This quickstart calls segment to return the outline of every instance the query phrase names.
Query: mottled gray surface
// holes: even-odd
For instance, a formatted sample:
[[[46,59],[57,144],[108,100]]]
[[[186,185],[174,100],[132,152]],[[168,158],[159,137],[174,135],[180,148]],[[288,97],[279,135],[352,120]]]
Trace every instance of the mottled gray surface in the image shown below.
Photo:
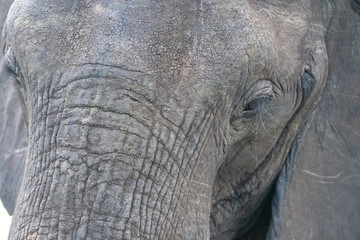
[[[356,127],[359,119],[359,21],[357,1],[308,0],[206,1],[60,1],[27,0],[15,2],[8,16],[3,37],[3,50],[1,78],[1,141],[0,176],[1,196],[9,212],[13,211],[20,181],[24,177],[14,215],[10,239],[266,239],[333,239],[357,239],[356,225],[359,221],[358,179],[359,135]],[[19,101],[23,104],[23,114],[28,121],[29,153],[26,163],[24,158],[26,142],[24,123],[21,118]]]
[[[359,66],[360,52],[360,16],[352,11],[339,12],[338,18],[334,19],[336,26],[336,34],[328,35],[329,45],[329,75],[322,99],[314,113],[309,118],[302,137],[298,139],[298,146],[293,173],[285,194],[285,200],[282,204],[283,212],[281,223],[282,230],[279,235],[279,239],[347,239],[355,240],[360,238],[360,140],[360,70]]]

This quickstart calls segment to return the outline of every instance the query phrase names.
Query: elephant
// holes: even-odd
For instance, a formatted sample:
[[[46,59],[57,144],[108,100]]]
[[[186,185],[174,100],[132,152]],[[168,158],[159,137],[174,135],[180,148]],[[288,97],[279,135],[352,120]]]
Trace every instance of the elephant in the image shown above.
[[[360,133],[357,127],[360,117],[359,93],[360,35],[360,2],[356,0],[173,0],[117,0],[88,0],[70,1],[17,0],[4,2],[1,19],[3,23],[0,83],[1,89],[0,194],[6,208],[13,216],[9,239],[335,239],[356,239],[359,235],[360,183]]]

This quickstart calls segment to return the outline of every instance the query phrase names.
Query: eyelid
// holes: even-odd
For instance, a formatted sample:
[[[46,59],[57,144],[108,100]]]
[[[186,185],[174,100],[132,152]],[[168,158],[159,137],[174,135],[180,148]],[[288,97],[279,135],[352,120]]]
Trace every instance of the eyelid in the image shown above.
[[[17,75],[19,74],[19,68],[16,59],[15,54],[11,47],[9,47],[6,52],[4,58],[5,60],[5,64]]]
[[[274,89],[273,88],[274,86],[272,81],[268,79],[261,79],[252,84],[238,100],[236,100],[236,103],[231,114],[230,124],[234,126],[238,125],[239,124],[238,120],[243,118],[242,122],[245,118],[243,117],[247,114],[251,114],[256,112],[256,110],[252,111],[244,111],[245,108],[250,102],[260,98],[262,98],[270,100],[275,97]]]
[[[22,88],[26,90],[26,86],[24,81],[23,76],[20,70],[20,68],[17,62],[14,51],[13,50],[11,47],[9,47],[6,52],[4,57],[5,63],[9,70],[14,75],[15,79],[20,86]]]
[[[252,85],[244,95],[242,102],[244,107],[249,103],[254,100],[258,98],[265,97],[270,97],[270,98],[274,97],[274,94],[272,82],[269,80],[259,80]]]

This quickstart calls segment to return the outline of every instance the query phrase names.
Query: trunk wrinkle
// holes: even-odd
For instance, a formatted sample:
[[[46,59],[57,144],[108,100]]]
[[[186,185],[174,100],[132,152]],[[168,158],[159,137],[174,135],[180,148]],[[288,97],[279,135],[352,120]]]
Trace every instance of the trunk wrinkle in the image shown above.
[[[209,186],[208,182],[197,177],[198,168],[202,168],[201,156],[210,136],[213,116],[205,112],[191,112],[184,110],[185,114],[180,118],[170,119],[160,108],[147,106],[143,115],[133,110],[145,106],[142,102],[147,95],[143,95],[141,99],[132,96],[126,88],[119,96],[106,95],[106,89],[93,87],[101,83],[100,79],[86,79],[63,85],[62,89],[51,88],[38,99],[33,111],[39,113],[37,117],[40,121],[32,123],[30,136],[32,147],[29,153],[29,168],[22,198],[19,211],[19,224],[14,228],[13,236],[29,237],[30,234],[52,238],[102,239],[106,236],[134,239],[144,238],[159,239],[196,237],[201,238],[208,236],[208,224],[207,217],[211,211],[209,206],[198,208],[194,205],[211,200],[211,189],[202,190],[199,186]],[[183,212],[190,212],[189,219],[182,216]],[[55,98],[43,102],[41,98],[51,99],[50,93]]]

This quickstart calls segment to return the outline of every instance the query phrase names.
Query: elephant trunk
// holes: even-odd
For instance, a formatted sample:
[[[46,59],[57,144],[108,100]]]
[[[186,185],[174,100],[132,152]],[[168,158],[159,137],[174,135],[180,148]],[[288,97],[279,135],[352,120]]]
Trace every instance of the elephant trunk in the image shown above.
[[[10,238],[15,239],[194,239],[209,239],[209,221],[211,198],[210,181],[202,177],[197,168],[205,170],[200,160],[193,161],[201,158],[201,146],[206,145],[201,133],[206,124],[202,123],[198,126],[190,128],[183,119],[180,125],[165,118],[146,93],[124,87],[124,83],[116,79],[87,78],[67,83],[66,86],[54,90],[48,95],[52,97],[47,105],[34,107],[39,121],[33,121],[30,126],[30,150],[25,178],[15,213]],[[192,145],[187,138],[186,129],[191,136]]]

